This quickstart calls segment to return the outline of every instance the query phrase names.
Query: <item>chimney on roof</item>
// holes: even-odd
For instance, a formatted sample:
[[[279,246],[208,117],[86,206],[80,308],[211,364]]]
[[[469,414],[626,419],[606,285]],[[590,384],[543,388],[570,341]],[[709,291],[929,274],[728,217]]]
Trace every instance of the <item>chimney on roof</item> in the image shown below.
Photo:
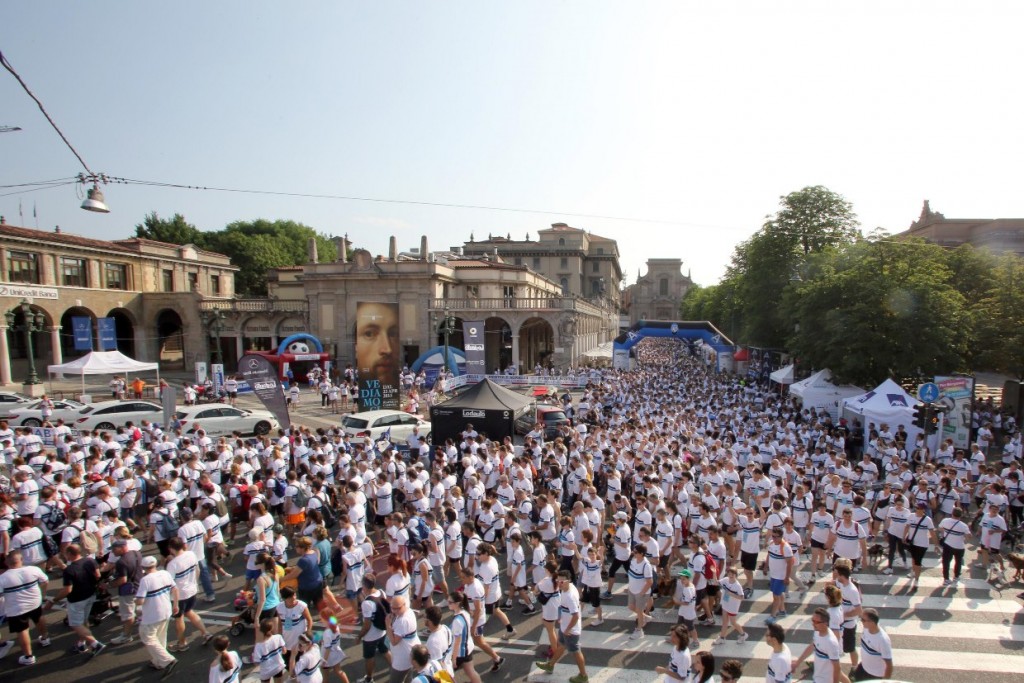
[[[318,251],[316,237],[310,237],[307,242],[308,262],[313,264],[318,263]]]
[[[422,235],[421,237],[420,252],[421,259],[428,260],[428,239],[426,235]]]
[[[347,263],[347,239],[344,237],[335,237],[334,241],[336,245],[336,262],[343,263]]]
[[[4,216],[0,215],[0,225],[6,225],[6,220]]]
[[[391,236],[389,242],[389,255],[388,257],[389,261],[393,262],[397,261],[397,241],[395,236]]]
[[[59,225],[56,225],[55,228],[55,233],[57,234],[61,234],[61,229]]]

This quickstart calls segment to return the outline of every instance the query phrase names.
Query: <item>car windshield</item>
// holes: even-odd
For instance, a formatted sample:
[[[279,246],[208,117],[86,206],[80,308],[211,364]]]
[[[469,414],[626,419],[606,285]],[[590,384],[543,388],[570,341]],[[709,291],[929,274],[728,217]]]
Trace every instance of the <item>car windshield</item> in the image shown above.
[[[366,427],[368,423],[367,419],[363,419],[350,415],[344,417],[342,421],[343,428],[362,429]]]
[[[86,406],[80,410],[80,414],[84,415],[89,413],[93,411],[94,410],[93,406]]]
[[[563,411],[558,410],[554,411],[545,411],[542,415],[544,422],[562,422],[568,419]]]

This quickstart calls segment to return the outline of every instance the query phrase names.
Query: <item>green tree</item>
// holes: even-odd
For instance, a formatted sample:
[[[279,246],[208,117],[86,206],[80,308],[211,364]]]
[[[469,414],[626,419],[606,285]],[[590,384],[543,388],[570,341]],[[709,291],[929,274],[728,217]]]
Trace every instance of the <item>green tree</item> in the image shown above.
[[[181,214],[175,213],[171,219],[161,219],[155,211],[146,215],[143,222],[135,227],[136,237],[180,245],[193,244],[202,248],[205,234],[189,223]]]
[[[840,195],[822,186],[809,186],[780,198],[780,207],[774,216],[768,218],[760,230],[736,248],[726,278],[734,283],[730,296],[731,308],[729,315],[738,319],[741,338],[754,345],[783,348],[790,331],[786,317],[780,309],[779,303],[790,284],[802,278],[805,265],[810,257],[851,243],[859,236],[857,219],[851,204]]]
[[[1005,254],[999,258],[987,282],[988,290],[978,301],[974,323],[977,334],[978,362],[983,367],[1024,380],[1024,260],[1014,254]]]
[[[335,244],[329,237],[317,233],[313,228],[294,221],[270,221],[258,219],[253,221],[239,221],[231,223],[223,231],[207,233],[206,249],[230,256],[232,263],[240,269],[235,278],[235,289],[238,294],[248,296],[262,296],[267,294],[267,271],[276,267],[300,265],[307,261],[309,238],[317,239],[319,259],[323,261],[335,260],[336,254]]]
[[[965,297],[951,284],[953,277],[943,248],[920,241],[866,240],[837,251],[823,253],[807,261],[806,277],[791,287],[782,303],[792,328],[788,348],[806,367],[829,367],[838,380],[871,387],[887,377],[899,378],[929,376],[962,369],[971,334]]]

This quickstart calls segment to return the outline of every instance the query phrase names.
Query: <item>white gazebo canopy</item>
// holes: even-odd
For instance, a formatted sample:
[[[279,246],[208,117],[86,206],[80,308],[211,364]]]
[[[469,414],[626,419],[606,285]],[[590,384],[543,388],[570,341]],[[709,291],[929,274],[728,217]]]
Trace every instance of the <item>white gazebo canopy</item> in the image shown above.
[[[49,375],[62,374],[79,375],[82,379],[82,390],[85,394],[85,375],[122,374],[138,373],[154,369],[159,383],[159,364],[137,361],[115,350],[113,351],[93,351],[77,359],[66,363],[48,366]]]
[[[775,371],[770,374],[770,380],[782,385],[792,384],[794,377],[794,364],[790,364]]]

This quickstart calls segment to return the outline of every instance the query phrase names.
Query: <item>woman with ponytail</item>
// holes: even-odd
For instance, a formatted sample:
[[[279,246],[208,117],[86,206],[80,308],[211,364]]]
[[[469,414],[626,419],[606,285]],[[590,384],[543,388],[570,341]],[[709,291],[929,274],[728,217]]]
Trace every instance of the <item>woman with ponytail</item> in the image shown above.
[[[212,643],[213,649],[217,652],[217,656],[210,667],[209,678],[209,683],[237,683],[242,664],[241,658],[237,652],[228,649],[231,643],[227,636],[221,635],[213,638]]]

